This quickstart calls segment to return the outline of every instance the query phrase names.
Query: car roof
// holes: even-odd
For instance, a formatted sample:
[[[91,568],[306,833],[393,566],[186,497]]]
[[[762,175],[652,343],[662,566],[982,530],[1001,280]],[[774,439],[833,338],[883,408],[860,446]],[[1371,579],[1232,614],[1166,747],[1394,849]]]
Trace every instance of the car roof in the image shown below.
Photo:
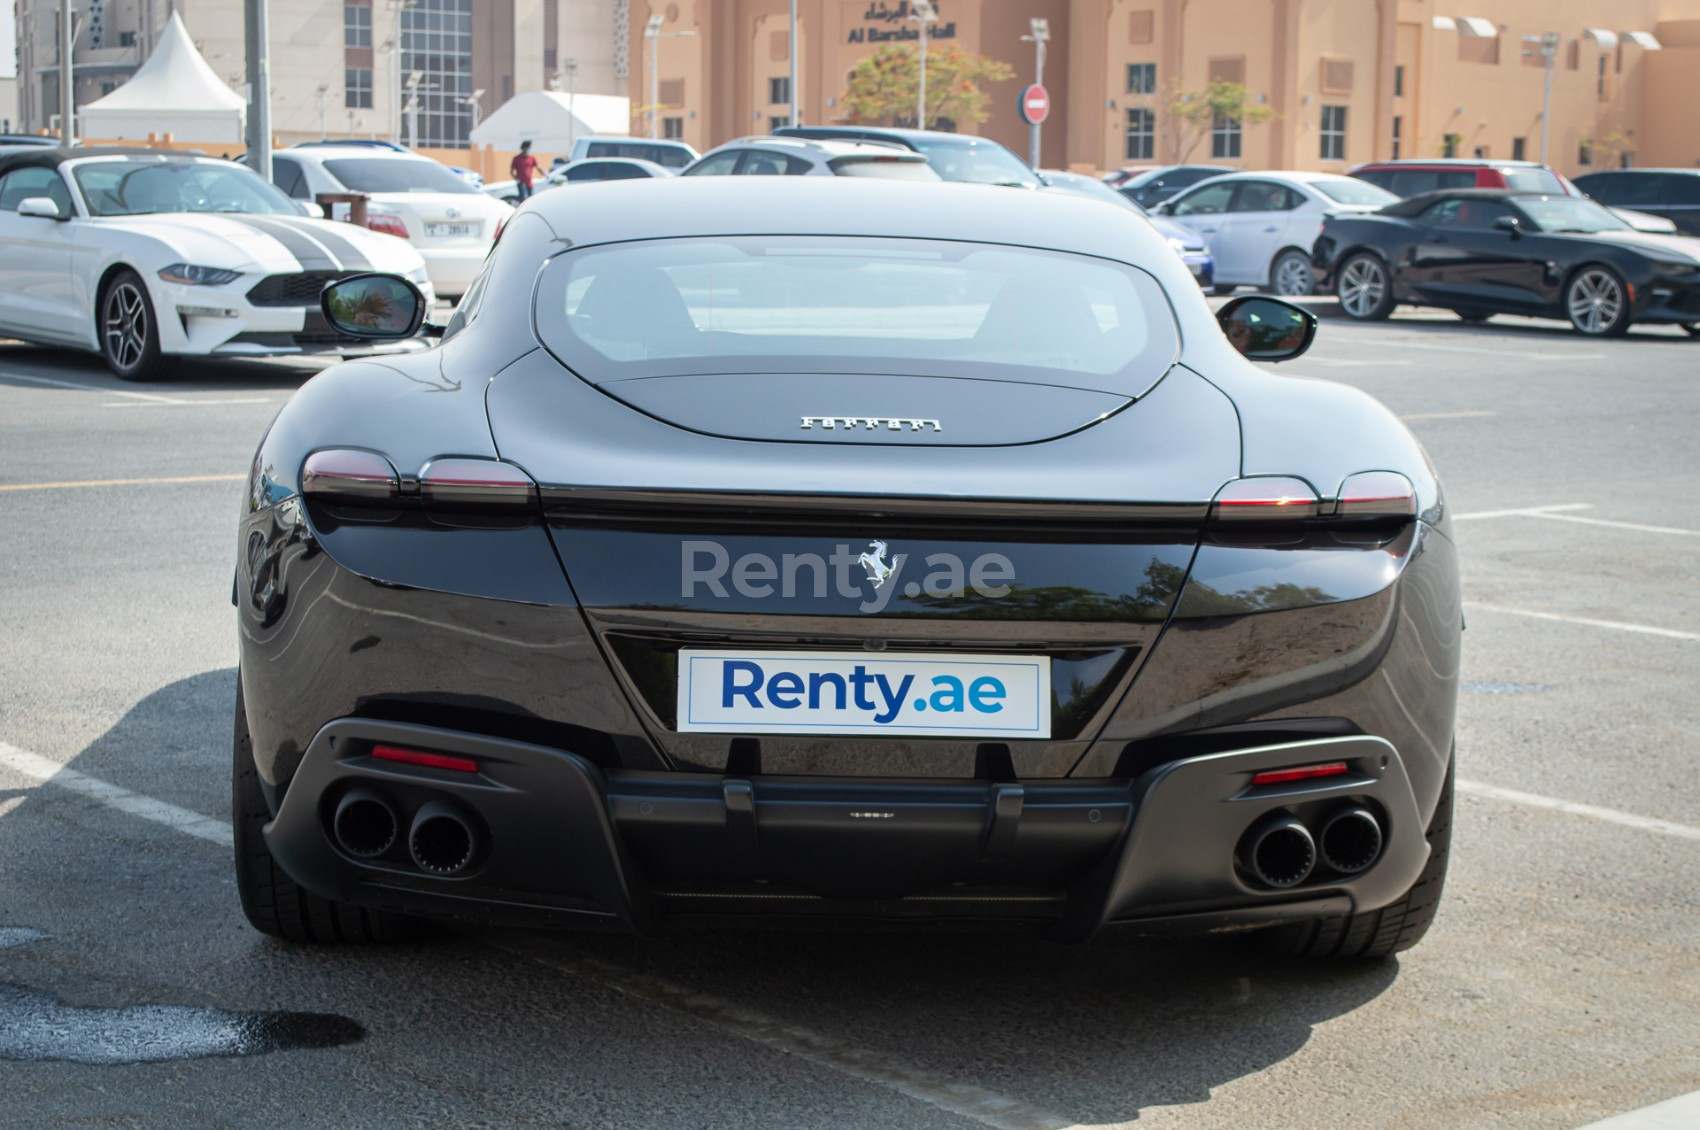
[[[94,158],[144,157],[161,161],[176,160],[190,161],[217,160],[204,155],[137,147],[52,147],[27,146],[14,149],[0,156],[0,174],[18,167],[57,167],[66,162]]]
[[[1343,174],[1302,170],[1237,170],[1198,182],[1194,188],[1227,180],[1284,180],[1297,183],[1310,183],[1344,181],[1354,179]]]
[[[1428,159],[1413,158],[1362,163],[1351,168],[1353,173],[1367,169],[1420,169],[1429,167],[1452,168],[1499,168],[1503,167],[1540,168],[1546,167],[1539,162],[1525,160],[1477,158],[1438,158]]]
[[[716,153],[730,148],[747,147],[761,147],[805,151],[824,157],[874,153],[924,162],[924,157],[903,146],[892,143],[860,139],[813,139],[789,136],[752,135],[723,143],[710,153]]]
[[[1581,199],[1567,194],[1531,190],[1481,188],[1443,189],[1417,194],[1387,205],[1380,209],[1382,214],[1398,216],[1411,216],[1419,214],[1433,204],[1444,199],[1507,201],[1548,198]]]
[[[408,150],[399,151],[385,147],[347,146],[330,143],[311,142],[299,144],[274,155],[305,155],[320,159],[345,158],[409,161],[424,161],[439,165],[433,158]]]
[[[1604,169],[1581,174],[1574,178],[1578,181],[1587,178],[1618,176],[1626,174],[1645,173],[1678,174],[1693,176],[1700,176],[1700,168],[1666,167],[1636,167],[1625,169]]]
[[[821,126],[786,126],[773,130],[773,135],[821,140],[840,138],[851,140],[879,140],[888,139],[907,148],[913,148],[915,142],[926,141],[957,143],[967,145],[982,144],[1003,146],[993,139],[954,132],[898,127],[825,125]]]

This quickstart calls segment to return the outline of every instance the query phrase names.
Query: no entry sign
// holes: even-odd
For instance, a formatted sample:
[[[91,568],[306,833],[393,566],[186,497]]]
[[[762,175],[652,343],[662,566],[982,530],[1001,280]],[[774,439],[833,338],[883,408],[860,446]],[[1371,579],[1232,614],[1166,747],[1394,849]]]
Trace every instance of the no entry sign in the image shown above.
[[[1048,92],[1043,85],[1035,83],[1022,88],[1018,103],[1019,112],[1024,121],[1031,125],[1038,125],[1043,123],[1049,115],[1051,104]]]

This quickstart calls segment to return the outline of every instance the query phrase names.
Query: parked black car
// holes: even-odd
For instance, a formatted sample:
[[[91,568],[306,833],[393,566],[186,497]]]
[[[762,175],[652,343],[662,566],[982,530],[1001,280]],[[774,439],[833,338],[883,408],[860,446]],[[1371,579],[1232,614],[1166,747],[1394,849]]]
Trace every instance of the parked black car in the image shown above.
[[[1188,165],[1172,165],[1159,167],[1139,172],[1112,186],[1147,210],[1178,195],[1186,189],[1205,180],[1239,170],[1230,166]]]
[[[1608,170],[1577,177],[1574,184],[1592,198],[1607,206],[1633,209],[1670,219],[1680,231],[1689,235],[1700,235],[1700,168],[1690,169],[1655,169]]]
[[[1568,319],[1579,332],[1592,336],[1617,336],[1635,322],[1680,323],[1690,334],[1700,334],[1700,248],[1688,237],[1637,232],[1598,203],[1577,197],[1499,190],[1472,189],[1419,194],[1373,212],[1327,219],[1313,251],[1313,262],[1349,317],[1364,320],[1385,319],[1399,303],[1452,308],[1461,318],[1477,322],[1500,312]]]

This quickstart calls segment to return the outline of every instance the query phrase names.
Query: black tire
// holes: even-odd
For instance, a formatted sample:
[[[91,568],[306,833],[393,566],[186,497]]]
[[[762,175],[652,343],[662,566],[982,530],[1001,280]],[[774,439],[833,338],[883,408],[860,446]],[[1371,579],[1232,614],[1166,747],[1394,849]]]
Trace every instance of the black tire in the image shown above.
[[[1566,283],[1563,296],[1564,308],[1573,327],[1578,332],[1590,337],[1617,337],[1627,333],[1633,318],[1626,285],[1618,272],[1602,264],[1586,264],[1577,270]]]
[[[160,351],[158,326],[145,283],[134,271],[123,270],[109,279],[99,298],[96,327],[102,354],[109,367],[120,379],[130,381],[150,381],[163,377],[167,361]]]
[[[1237,290],[1237,285],[1233,284],[1213,284],[1211,288],[1211,293],[1215,296],[1227,296],[1232,294]]]
[[[1399,900],[1379,910],[1342,917],[1314,919],[1262,931],[1257,937],[1267,950],[1279,956],[1320,959],[1380,959],[1413,947],[1423,938],[1436,915],[1447,871],[1454,805],[1454,764],[1449,764],[1444,786],[1426,836],[1431,850],[1428,863],[1411,888]]]
[[[1393,290],[1391,271],[1384,261],[1372,253],[1361,252],[1351,256],[1344,261],[1336,274],[1334,290],[1344,312],[1353,319],[1367,321],[1384,320],[1390,316],[1397,303]]]
[[[1306,297],[1315,293],[1317,278],[1309,255],[1296,249],[1289,248],[1277,254],[1270,264],[1268,292],[1277,296],[1289,298]]]
[[[1682,329],[1691,337],[1700,338],[1700,322],[1685,322],[1680,324]]]
[[[1454,309],[1454,314],[1467,323],[1474,324],[1481,324],[1486,322],[1494,316],[1494,312],[1474,309]]]
[[[306,943],[384,943],[416,937],[419,923],[403,916],[342,904],[315,896],[294,883],[277,865],[265,843],[262,831],[271,816],[259,784],[239,679],[235,707],[233,750],[232,797],[236,882],[244,914],[256,930],[288,941]]]

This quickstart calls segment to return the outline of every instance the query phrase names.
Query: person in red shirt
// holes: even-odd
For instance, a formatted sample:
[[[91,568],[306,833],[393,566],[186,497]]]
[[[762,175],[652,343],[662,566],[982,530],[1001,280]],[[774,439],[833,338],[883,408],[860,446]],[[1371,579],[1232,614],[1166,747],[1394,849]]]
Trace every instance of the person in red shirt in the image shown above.
[[[518,199],[522,202],[532,196],[534,176],[539,167],[538,161],[530,154],[531,140],[526,140],[521,143],[520,151],[513,159],[510,165],[510,171],[516,183]]]

